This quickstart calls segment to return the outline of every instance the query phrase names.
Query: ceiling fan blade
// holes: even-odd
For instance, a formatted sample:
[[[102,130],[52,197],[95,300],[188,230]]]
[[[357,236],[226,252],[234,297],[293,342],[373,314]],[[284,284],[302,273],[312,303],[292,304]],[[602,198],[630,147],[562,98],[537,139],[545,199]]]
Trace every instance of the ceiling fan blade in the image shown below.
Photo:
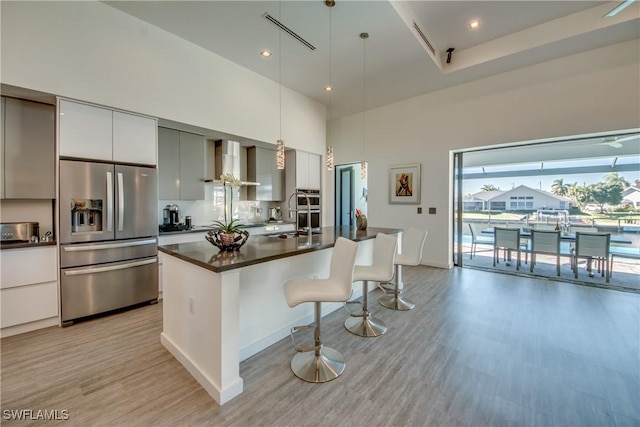
[[[601,145],[608,145],[614,148],[620,148],[623,146],[622,143],[628,141],[640,138],[640,134],[633,134],[629,135],[620,137],[607,137],[602,140],[603,141],[596,144]]]

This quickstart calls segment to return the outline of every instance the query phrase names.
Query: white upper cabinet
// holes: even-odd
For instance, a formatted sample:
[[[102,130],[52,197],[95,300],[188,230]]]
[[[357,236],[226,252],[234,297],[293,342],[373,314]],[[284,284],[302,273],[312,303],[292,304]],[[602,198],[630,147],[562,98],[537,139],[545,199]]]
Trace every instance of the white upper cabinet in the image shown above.
[[[100,107],[64,100],[59,101],[59,134],[60,156],[67,157],[90,159],[149,165],[157,165],[157,123],[156,119],[115,111]]]
[[[320,156],[318,155],[301,151],[295,151],[295,166],[296,188],[305,189],[320,189],[320,183],[321,179],[320,174]]]
[[[155,165],[157,162],[157,123],[156,119],[114,111],[113,114],[113,160],[117,162],[125,162],[149,165]]]
[[[319,190],[321,187],[321,156],[316,154],[312,154],[308,153],[308,189],[315,189]]]
[[[82,158],[111,161],[113,159],[112,142],[113,138],[112,111],[107,109],[68,101],[60,99],[59,108],[59,136],[60,156]]]

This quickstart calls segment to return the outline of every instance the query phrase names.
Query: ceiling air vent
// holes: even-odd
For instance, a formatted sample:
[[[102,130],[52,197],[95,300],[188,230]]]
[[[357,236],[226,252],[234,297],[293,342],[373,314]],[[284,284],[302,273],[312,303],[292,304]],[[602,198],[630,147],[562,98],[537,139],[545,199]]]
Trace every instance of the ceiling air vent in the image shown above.
[[[435,50],[431,44],[428,40],[425,35],[416,23],[414,21],[413,25],[416,30],[431,52],[435,57]]]
[[[283,24],[275,18],[267,13],[264,13],[263,17],[291,36],[312,51],[317,48],[314,46],[292,30]]]

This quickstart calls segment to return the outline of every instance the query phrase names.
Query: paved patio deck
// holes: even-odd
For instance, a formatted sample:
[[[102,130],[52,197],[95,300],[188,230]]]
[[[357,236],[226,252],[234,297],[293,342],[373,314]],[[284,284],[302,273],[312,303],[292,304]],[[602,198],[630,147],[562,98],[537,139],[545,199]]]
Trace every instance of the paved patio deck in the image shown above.
[[[630,292],[640,293],[640,260],[628,259],[619,257],[615,257],[612,274],[609,284],[597,271],[594,277],[589,277],[586,267],[586,261],[580,259],[579,264],[578,280],[575,278],[570,266],[570,257],[561,257],[561,277],[556,276],[555,256],[537,255],[537,259],[533,273],[530,273],[530,264],[524,264],[525,257],[522,253],[522,265],[519,271],[516,271],[515,260],[508,267],[500,258],[500,263],[493,267],[492,262],[493,247],[488,245],[478,244],[476,254],[473,259],[469,259],[470,253],[470,243],[463,243],[463,266],[491,271],[496,271],[510,274],[529,275],[580,284]]]

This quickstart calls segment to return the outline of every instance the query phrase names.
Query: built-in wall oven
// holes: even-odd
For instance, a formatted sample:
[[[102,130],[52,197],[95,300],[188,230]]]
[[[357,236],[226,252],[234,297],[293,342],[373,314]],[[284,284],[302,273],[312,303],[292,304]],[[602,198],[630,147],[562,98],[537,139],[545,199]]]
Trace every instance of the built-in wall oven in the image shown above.
[[[321,201],[320,190],[302,189],[297,189],[297,192],[302,193],[306,196],[298,195],[296,204],[297,214],[298,229],[305,229],[309,227],[316,229],[321,226]],[[311,213],[309,215],[309,204],[310,206]],[[309,203],[306,202],[308,198]]]
[[[316,229],[320,228],[320,211],[312,211],[311,216],[311,226],[309,223],[308,216],[309,216],[308,212],[304,210],[300,210],[297,214],[298,220],[298,229],[305,229],[310,226],[312,229]]]

